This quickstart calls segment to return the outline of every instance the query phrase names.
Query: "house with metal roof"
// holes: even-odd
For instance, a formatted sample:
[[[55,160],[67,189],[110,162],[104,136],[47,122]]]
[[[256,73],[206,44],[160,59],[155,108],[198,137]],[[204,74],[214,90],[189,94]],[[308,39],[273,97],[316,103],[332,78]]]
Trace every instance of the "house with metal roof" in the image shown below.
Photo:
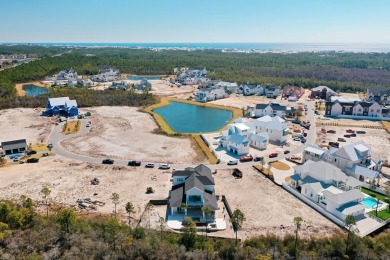
[[[285,120],[277,116],[272,117],[267,115],[262,117],[255,120],[254,119],[255,132],[258,133],[267,133],[269,136],[269,141],[275,143],[273,144],[282,145],[287,142],[287,136],[289,132],[289,127],[285,124]]]
[[[27,149],[27,144],[26,139],[19,139],[21,140],[16,140],[1,142],[1,146],[5,154],[8,155],[25,152],[24,151]]]
[[[171,215],[182,215],[187,216],[198,222],[204,222],[207,220],[203,210],[206,207],[210,208],[213,212],[211,217],[207,221],[212,222],[214,218],[214,212],[218,209],[217,200],[215,194],[215,188],[214,190],[215,183],[214,179],[209,168],[202,164],[194,168],[186,168],[183,170],[172,172],[172,181],[173,185],[169,195],[168,204]]]
[[[360,203],[362,198],[364,197],[360,190],[362,183],[350,176],[348,176],[338,168],[324,161],[318,161],[316,162],[309,160],[302,165],[294,167],[294,175],[292,175],[289,181],[289,185],[299,191],[304,196],[343,221],[347,215],[361,216],[365,213],[366,207]]]
[[[57,98],[48,98],[47,103],[46,115],[51,116],[59,115],[62,116],[68,117],[77,116],[78,114],[78,108],[76,100],[70,100],[69,97],[61,97]]]

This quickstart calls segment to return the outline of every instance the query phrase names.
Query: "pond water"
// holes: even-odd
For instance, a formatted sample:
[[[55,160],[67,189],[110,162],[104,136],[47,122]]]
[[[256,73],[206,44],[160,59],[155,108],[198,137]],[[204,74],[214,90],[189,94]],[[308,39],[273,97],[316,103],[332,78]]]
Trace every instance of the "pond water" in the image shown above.
[[[134,76],[129,76],[127,77],[129,81],[130,80],[144,80],[142,79],[151,80],[158,80],[162,77],[160,76],[140,76],[132,75]]]
[[[218,130],[222,128],[231,120],[232,116],[232,112],[227,110],[218,109],[177,102],[170,102],[169,106],[165,106],[154,110],[154,112],[162,116],[174,131],[180,133],[190,133],[209,132],[213,132]]]
[[[26,96],[30,96],[34,97],[40,95],[49,93],[50,90],[46,88],[37,86],[35,85],[23,85],[22,88],[25,92],[26,90]]]

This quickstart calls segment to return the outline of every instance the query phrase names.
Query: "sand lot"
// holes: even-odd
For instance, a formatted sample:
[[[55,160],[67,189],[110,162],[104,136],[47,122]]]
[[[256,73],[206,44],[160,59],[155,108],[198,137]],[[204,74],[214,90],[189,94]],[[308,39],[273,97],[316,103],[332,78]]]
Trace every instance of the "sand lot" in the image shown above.
[[[327,235],[331,235],[333,231],[340,229],[337,226],[325,218],[314,210],[291,195],[286,191],[276,185],[252,168],[249,167],[242,170],[244,175],[242,179],[234,179],[231,170],[220,170],[214,175],[216,183],[216,194],[226,196],[232,211],[238,207],[246,215],[246,220],[243,225],[243,229],[239,233],[240,237],[245,237],[263,234],[270,232],[283,236],[284,234],[293,232],[293,218],[296,216],[301,216],[305,222],[301,231],[302,236],[307,236],[315,234],[319,236]]]
[[[105,206],[98,206],[97,211],[103,213],[112,213],[114,206],[109,198],[114,191],[120,195],[120,202],[117,208],[123,219],[126,220],[125,204],[129,201],[134,204],[136,212],[134,217],[138,219],[149,199],[165,199],[171,186],[170,178],[171,176],[170,172],[154,169],[123,167],[96,165],[85,163],[75,163],[57,156],[43,159],[37,164],[28,164],[9,166],[0,168],[0,198],[18,200],[21,195],[26,195],[38,201],[42,204],[42,194],[40,194],[42,187],[47,186],[52,190],[50,197],[50,201],[63,206],[76,208],[76,200],[79,198],[89,198],[104,202]],[[99,178],[101,184],[97,185],[91,185],[90,180],[95,177]],[[152,194],[146,194],[146,187],[152,187],[156,192]],[[164,208],[161,214],[165,214],[166,208]],[[153,214],[157,214],[156,210]]]
[[[175,138],[151,133],[157,126],[152,117],[146,113],[138,112],[138,108],[128,107],[99,107],[87,109],[92,113],[91,121],[92,121],[90,133],[85,136],[65,141],[61,143],[67,150],[80,154],[96,157],[107,157],[121,159],[132,159],[136,160],[173,163],[187,163],[189,164],[203,162],[202,158],[199,162],[199,157],[193,148],[193,145],[189,138]]]
[[[338,122],[341,124],[350,124],[350,127],[330,126],[317,126],[317,144],[327,143],[330,141],[337,141],[337,137],[343,137],[346,141],[345,143],[339,142],[341,146],[345,144],[354,142],[362,140],[371,147],[373,154],[380,157],[383,160],[390,160],[390,134],[388,134],[386,130],[382,129],[377,129],[363,128],[358,125],[368,125],[375,126],[373,125],[381,126],[381,122],[366,121],[368,120],[362,121],[351,120],[347,119],[348,120],[332,120],[332,122]],[[342,136],[347,133],[346,132],[347,129],[351,129],[357,131],[366,131],[366,134],[357,135],[357,137],[346,138]],[[325,128],[327,130],[335,130],[337,134],[329,134],[331,133],[323,134],[319,133],[321,128]]]
[[[45,117],[40,117],[40,111],[34,109],[19,108],[15,109],[0,110],[0,126],[1,132],[0,137],[0,141],[7,141],[21,139],[26,139],[27,143],[40,143],[41,141],[46,142],[52,128],[51,120]]]

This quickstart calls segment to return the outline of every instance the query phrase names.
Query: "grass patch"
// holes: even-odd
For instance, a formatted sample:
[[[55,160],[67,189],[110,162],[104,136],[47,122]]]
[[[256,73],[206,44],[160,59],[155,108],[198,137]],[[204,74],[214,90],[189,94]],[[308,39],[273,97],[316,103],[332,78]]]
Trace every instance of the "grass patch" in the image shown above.
[[[383,220],[386,220],[390,218],[390,211],[388,209],[384,209],[386,210],[378,211],[378,215],[376,216],[376,214],[375,210],[369,212],[367,213],[373,216],[375,216],[379,218]]]
[[[387,200],[385,195],[379,193],[363,187],[361,188],[361,192],[362,192],[373,197],[378,198],[380,198],[378,199],[385,202]]]
[[[193,134],[192,136],[196,143],[203,153],[209,160],[210,164],[217,164],[217,159],[214,153],[212,153],[210,149],[203,140],[200,136],[201,135]]]
[[[35,150],[35,151],[39,152],[48,151],[47,145],[45,144],[34,144],[36,145],[31,145],[31,149],[30,148],[29,146],[29,150]]]
[[[290,166],[284,163],[279,161],[274,161],[276,162],[271,162],[269,163],[272,167],[277,169],[280,170],[289,170],[290,168]]]
[[[390,132],[390,122],[386,121],[381,121],[384,127],[389,134]]]
[[[168,135],[183,135],[174,131],[170,126],[165,120],[165,119],[152,111],[161,107],[168,106],[170,101],[178,102],[211,108],[227,110],[232,112],[232,118],[226,126],[216,132],[228,129],[227,128],[227,125],[233,123],[235,119],[243,116],[243,112],[241,109],[237,108],[218,105],[206,103],[202,103],[194,101],[182,99],[174,98],[162,97],[159,103],[150,106],[143,109],[143,111],[148,113],[152,115],[158,125],[163,132]]]
[[[65,123],[62,130],[62,134],[66,135],[71,134],[75,134],[79,132],[81,127],[81,122],[78,120],[74,121],[69,121],[65,122]]]

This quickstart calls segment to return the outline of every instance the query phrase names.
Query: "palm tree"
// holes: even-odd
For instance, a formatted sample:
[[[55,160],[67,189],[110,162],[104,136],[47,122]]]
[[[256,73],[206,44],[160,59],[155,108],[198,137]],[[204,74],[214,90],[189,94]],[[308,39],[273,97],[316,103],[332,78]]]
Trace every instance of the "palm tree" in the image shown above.
[[[151,211],[153,207],[153,203],[152,205],[150,201],[145,205],[145,211],[147,211],[148,215],[148,227],[150,230],[150,211]]]
[[[230,220],[232,224],[234,232],[235,232],[236,236],[236,246],[238,241],[237,236],[238,230],[241,229],[243,223],[246,219],[244,213],[239,210],[240,209],[235,209]]]
[[[206,206],[202,208],[202,210],[206,218],[206,237],[207,239],[208,225],[208,217],[212,215],[213,211],[210,207]]]
[[[46,208],[47,218],[48,216],[48,204],[47,199],[51,192],[51,191],[48,187],[44,187],[41,191],[41,192],[44,196]]]
[[[356,225],[356,220],[355,216],[351,215],[347,215],[344,221],[344,224],[348,231],[348,234],[346,244],[346,249],[345,254],[349,253],[348,252],[350,240],[351,235],[353,232],[352,228]]]
[[[111,197],[110,197],[114,205],[114,209],[115,219],[116,217],[116,212],[117,214],[116,209],[118,203],[119,205],[119,194],[117,193],[112,193]]]
[[[132,203],[131,202],[127,202],[125,208],[126,212],[128,213],[128,217],[129,225],[130,227],[131,221],[131,214],[135,213],[134,207]]]
[[[298,256],[298,233],[301,227],[303,220],[303,218],[298,216],[299,217],[294,217],[294,224],[296,229],[295,230],[295,251],[294,249],[295,258],[299,257]]]

